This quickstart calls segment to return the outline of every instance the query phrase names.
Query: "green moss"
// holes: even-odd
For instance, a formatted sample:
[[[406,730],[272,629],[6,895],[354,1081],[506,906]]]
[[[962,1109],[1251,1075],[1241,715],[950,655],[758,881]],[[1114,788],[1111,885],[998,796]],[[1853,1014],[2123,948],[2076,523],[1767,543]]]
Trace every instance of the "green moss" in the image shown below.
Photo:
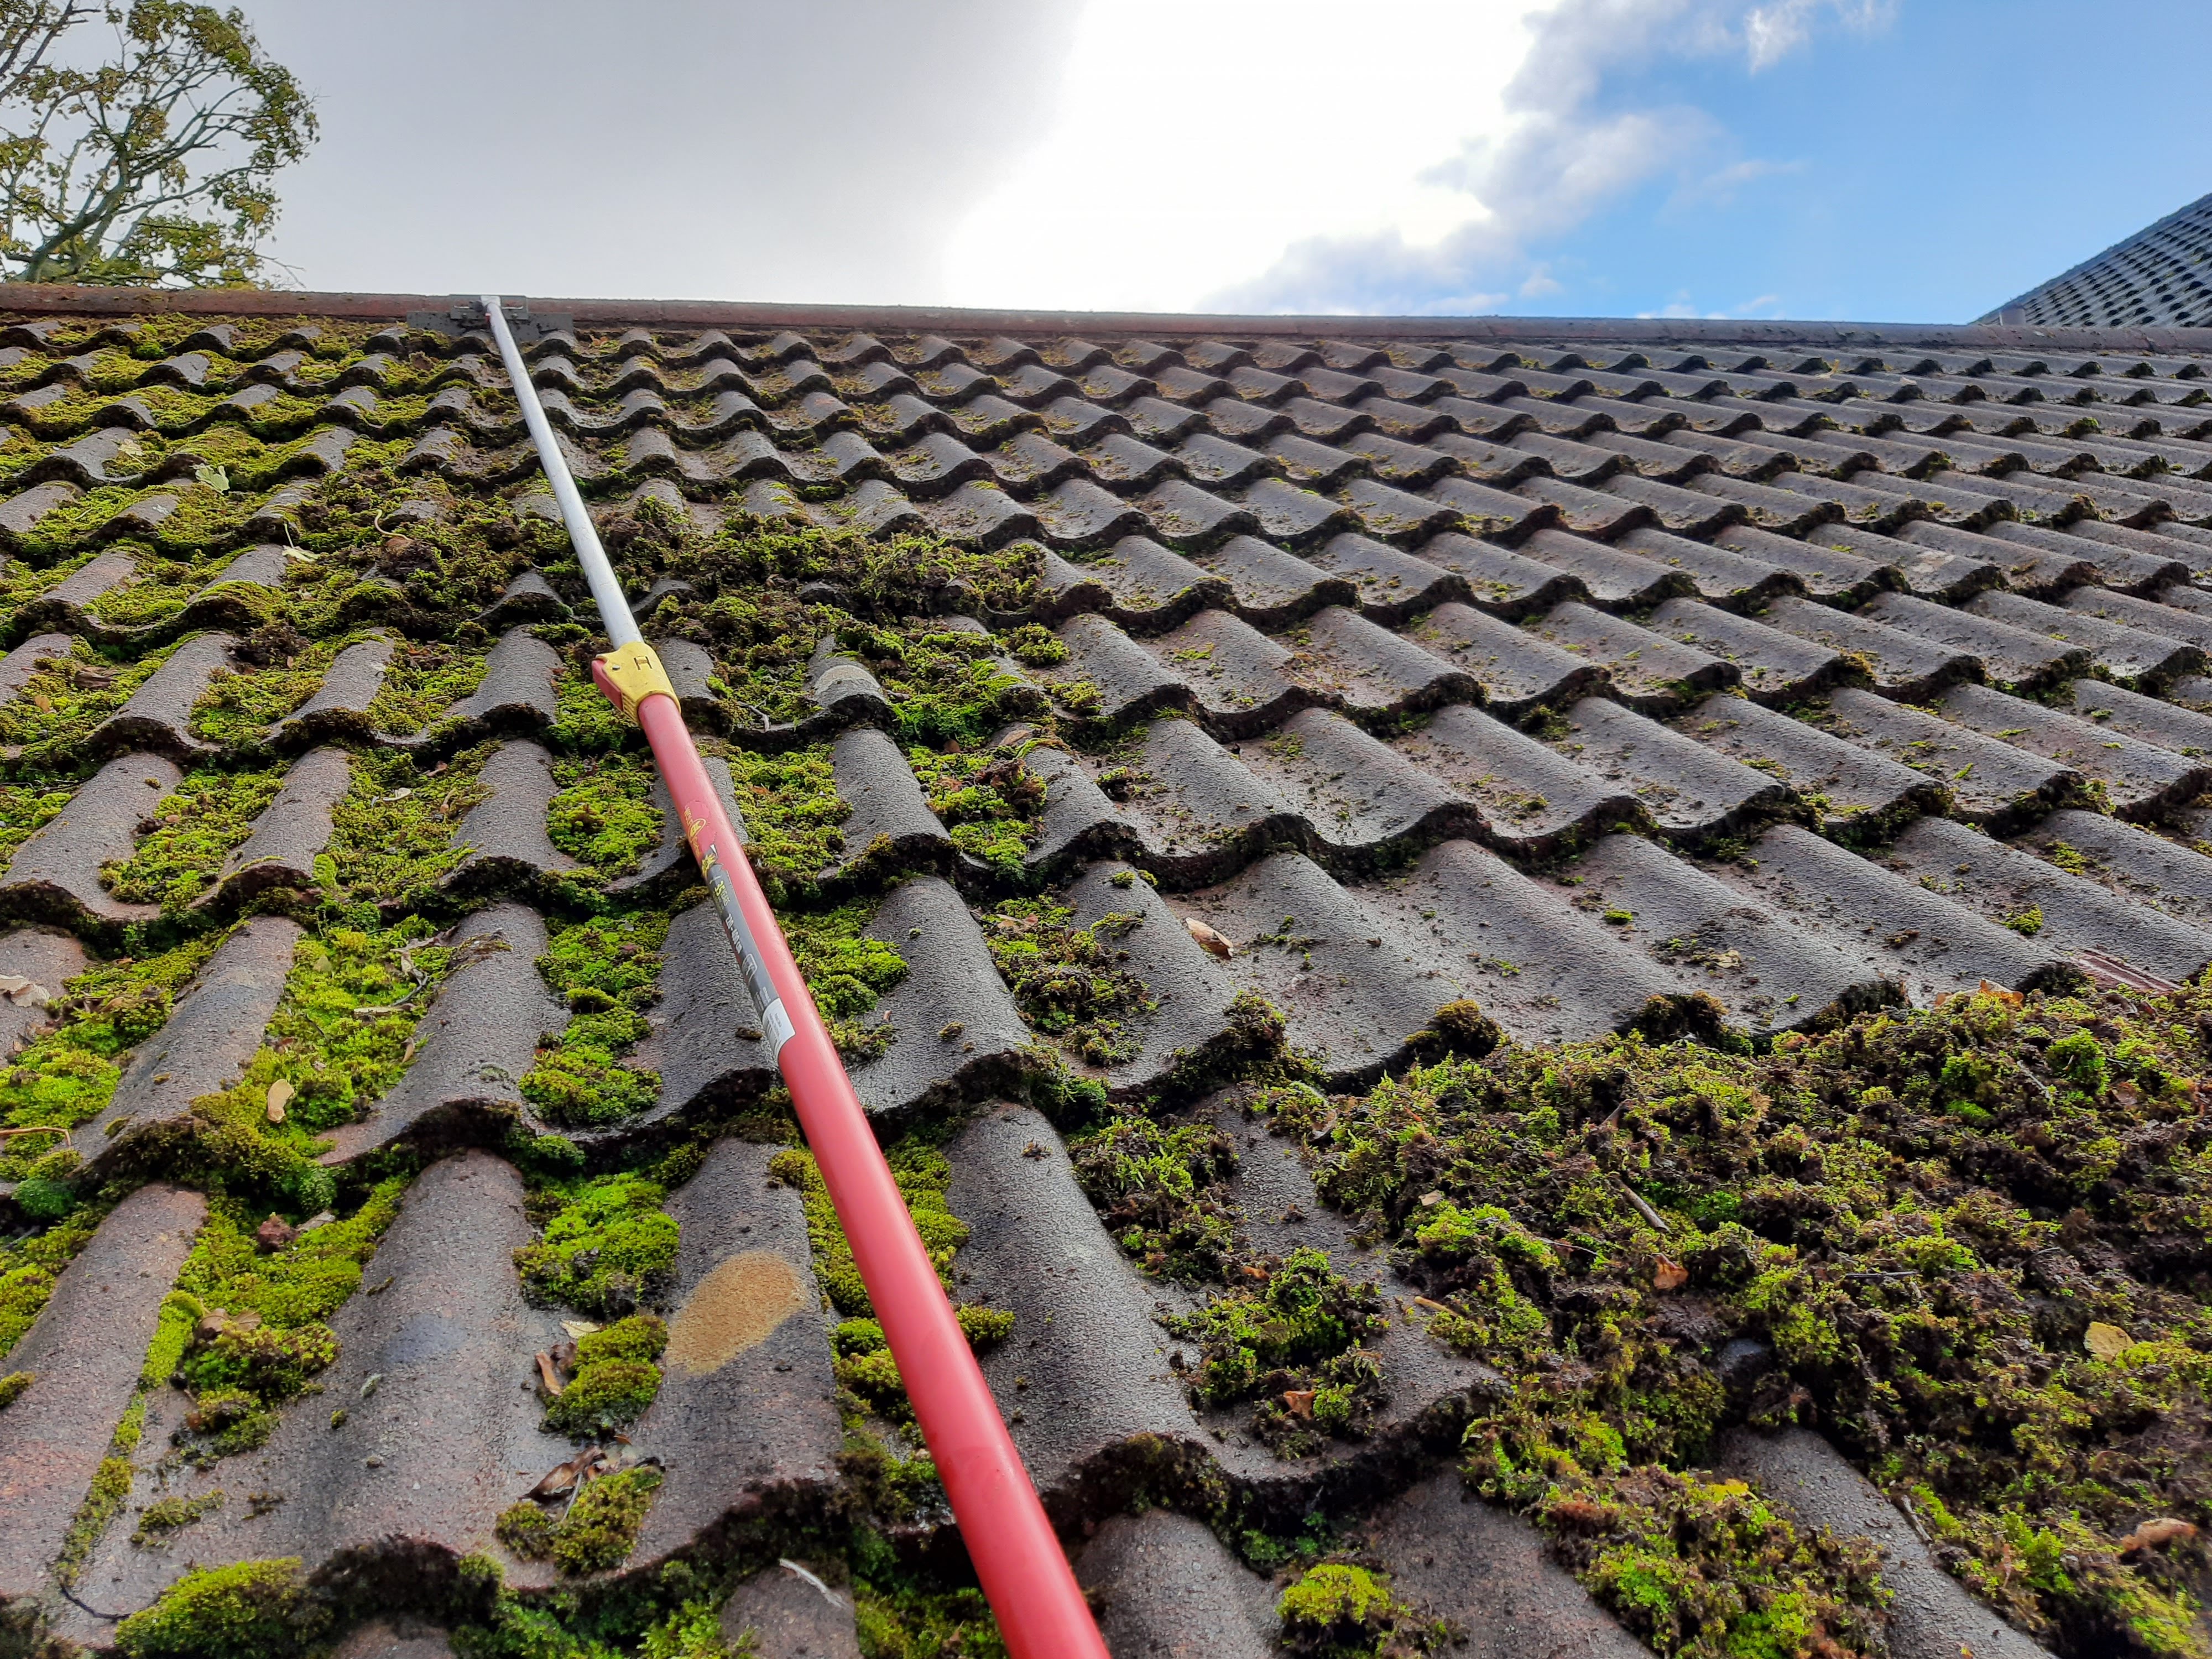
[[[939,1655],[957,1654],[978,1659],[1004,1659],[1007,1650],[985,1597],[976,1588],[945,1589],[889,1572],[854,1582],[854,1591],[855,1625],[861,1651],[869,1659],[935,1659]]]
[[[526,1499],[513,1504],[501,1513],[495,1523],[495,1535],[515,1555],[526,1560],[544,1559],[551,1553],[555,1524],[552,1517],[537,1503]]]
[[[1431,1650],[1442,1642],[1443,1630],[1419,1625],[1411,1609],[1395,1600],[1388,1577],[1354,1565],[1328,1561],[1313,1566],[1284,1590],[1276,1605],[1285,1650],[1301,1659],[1370,1659],[1383,1654],[1410,1656]]]
[[[248,1068],[247,1083],[266,1083],[281,1078],[294,1085],[287,1117],[295,1128],[312,1134],[353,1120],[400,1079],[419,1020],[446,977],[469,954],[504,947],[496,941],[454,946],[430,944],[431,925],[417,916],[388,928],[332,926],[300,941],[282,998],[265,1034],[266,1056]]]
[[[573,1012],[566,1027],[542,1040],[535,1065],[520,1081],[521,1092],[549,1122],[568,1127],[599,1125],[619,1121],[649,1108],[659,1096],[659,1073],[623,1065],[621,1059],[650,1031],[643,1011],[657,998],[660,948],[668,928],[665,916],[595,918],[556,931],[538,964],[553,991]]]
[[[933,811],[949,827],[954,845],[1008,878],[1022,878],[1025,856],[1040,837],[1046,785],[1024,766],[1019,753],[1012,749],[941,752],[916,746],[907,750],[908,762]]]
[[[657,1316],[649,1314],[632,1316],[579,1340],[574,1377],[550,1403],[544,1427],[580,1440],[609,1434],[634,1422],[656,1398],[663,1376],[655,1363],[667,1343],[666,1326]]]
[[[28,782],[77,778],[94,770],[87,739],[99,725],[119,710],[167,660],[174,646],[152,650],[133,661],[119,661],[80,640],[63,657],[41,659],[20,694],[0,707],[0,744],[17,748],[5,764],[9,777]]]
[[[0,784],[0,858],[10,858],[21,843],[55,817],[68,803],[73,791],[43,785]]]
[[[125,1620],[116,1630],[116,1644],[127,1659],[278,1659],[299,1652],[324,1633],[331,1621],[328,1609],[307,1591],[298,1558],[250,1562],[189,1573],[167,1589],[153,1606]]]
[[[132,1468],[128,1456],[109,1455],[98,1465],[87,1495],[67,1529],[53,1569],[56,1580],[66,1588],[77,1583],[94,1547],[126,1504],[132,1486]]]
[[[907,963],[890,945],[866,936],[863,931],[873,916],[873,906],[856,902],[824,913],[787,915],[781,918],[795,959],[834,1042],[849,1065],[878,1056],[888,1048],[896,1032],[886,1024],[861,1022],[878,999],[905,978]]]
[[[1076,1058],[1097,1067],[1126,1063],[1141,1053],[1142,1037],[1135,1024],[1159,1006],[1146,984],[1127,964],[1130,955],[1116,943],[1144,921],[1142,914],[1112,912],[1085,928],[1073,927],[1072,910],[1047,898],[1004,901],[991,915],[986,937],[994,963],[1007,982],[1026,1021]]]
[[[717,747],[731,769],[734,795],[749,835],[747,854],[773,898],[780,898],[786,887],[803,891],[848,850],[840,826],[850,814],[850,807],[836,792],[830,746],[825,743],[775,755],[757,754],[724,744]]]
[[[21,1396],[37,1379],[35,1372],[18,1371],[0,1376],[0,1410],[3,1410]]]
[[[650,799],[656,775],[649,755],[616,752],[591,758],[564,758],[555,763],[554,776],[561,787],[547,810],[547,830],[554,845],[605,878],[631,873],[660,843],[665,818]]]
[[[1698,1473],[1718,1430],[1732,1423],[1817,1420],[1882,1486],[1934,1517],[1942,1559],[2015,1622],[2074,1651],[2188,1652],[2186,1568],[2166,1552],[2115,1549],[2142,1515],[2212,1522],[2146,1433],[2201,1443],[2212,1418],[2212,1327],[2202,1253],[2171,1241],[2204,1236],[2212,1131],[2196,1103],[2212,994],[2194,988],[2175,998],[1958,996],[1931,1010],[1863,1017],[1826,1037],[1785,1036],[1764,1057],[1630,1037],[1440,1063],[1334,1103],[1301,1090],[1263,1091],[1255,1103],[1312,1148],[1317,1190],[1380,1241],[1431,1306],[1431,1331],[1505,1370],[1510,1387],[1469,1429],[1468,1473],[1491,1498],[1525,1508],[1605,1602],[1660,1652],[1790,1654],[1865,1643],[1880,1600],[1872,1562],[1791,1529],[1742,1489]],[[1716,1379],[1718,1349],[1746,1337],[1773,1355],[1733,1396]],[[2092,1320],[2123,1328],[2133,1344],[2107,1359],[2084,1348]],[[1684,1300],[1701,1311],[1692,1336],[1671,1315]]]
[[[369,724],[374,731],[398,735],[419,734],[478,689],[489,663],[483,653],[462,651],[443,642],[398,645],[368,710]]]
[[[0,1243],[0,1358],[4,1358],[29,1328],[45,1306],[62,1271],[89,1240],[106,1212],[104,1208],[87,1206],[74,1212],[60,1224],[21,1239]]]
[[[129,860],[105,866],[101,878],[116,897],[127,902],[158,904],[172,914],[180,911],[211,885],[225,860],[251,834],[253,823],[281,789],[281,778],[267,773],[225,773],[203,769],[185,775],[175,792],[161,799],[150,817],[152,830],[138,842]]]
[[[679,1240],[678,1224],[660,1208],[665,1190],[656,1183],[636,1175],[617,1174],[547,1188],[532,1197],[533,1210],[544,1217],[540,1241],[519,1249],[514,1259],[526,1291],[538,1300],[561,1302],[597,1316],[621,1316],[663,1294],[672,1285]]]
[[[1237,1248],[1238,1211],[1231,1184],[1238,1164],[1234,1143],[1227,1133],[1203,1125],[1164,1126],[1146,1117],[1114,1118],[1097,1132],[1070,1145],[1077,1178],[1119,1243],[1150,1273],[1190,1282],[1219,1279]]]
[[[1382,1366],[1364,1345],[1388,1328],[1379,1294],[1371,1284],[1354,1284],[1334,1271],[1322,1251],[1304,1247],[1279,1261],[1243,1262],[1231,1277],[1231,1289],[1211,1296],[1203,1309],[1164,1321],[1171,1334],[1199,1343],[1201,1359],[1189,1382],[1194,1397],[1216,1406],[1255,1400],[1254,1431],[1286,1456],[1316,1451],[1328,1436],[1358,1437],[1368,1432],[1382,1400]]]
[[[339,651],[350,641],[344,637],[311,643],[286,628],[287,639],[271,649],[264,664],[239,671],[218,669],[192,711],[191,726],[196,736],[226,746],[258,743],[274,725],[293,714],[319,689]]]
[[[325,862],[318,860],[318,872],[331,896],[398,913],[434,908],[440,902],[438,885],[465,858],[467,848],[452,844],[466,812],[488,797],[478,775],[496,745],[486,744],[457,754],[450,761],[423,770],[409,751],[379,748],[355,755],[353,787],[333,811],[333,834]]]
[[[591,1481],[578,1496],[566,1516],[552,1529],[551,1557],[562,1573],[579,1576],[619,1567],[635,1546],[663,1476],[657,1467],[642,1466]]]

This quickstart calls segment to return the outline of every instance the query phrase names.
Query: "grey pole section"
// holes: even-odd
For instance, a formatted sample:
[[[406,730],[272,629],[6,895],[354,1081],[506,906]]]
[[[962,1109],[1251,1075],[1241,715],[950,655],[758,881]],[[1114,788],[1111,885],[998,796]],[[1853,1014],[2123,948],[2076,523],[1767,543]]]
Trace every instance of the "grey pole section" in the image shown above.
[[[501,296],[487,295],[480,299],[547,478],[611,641],[616,647],[641,643],[643,638],[550,428],[504,313]]]

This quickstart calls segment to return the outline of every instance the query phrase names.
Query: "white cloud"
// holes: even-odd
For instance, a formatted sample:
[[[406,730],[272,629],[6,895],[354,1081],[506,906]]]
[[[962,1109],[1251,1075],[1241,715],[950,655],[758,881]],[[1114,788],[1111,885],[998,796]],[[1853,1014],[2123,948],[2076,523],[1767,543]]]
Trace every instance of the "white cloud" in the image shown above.
[[[1412,249],[1436,246],[1486,217],[1487,207],[1432,167],[1471,135],[1504,131],[1504,88],[1526,59],[1532,38],[1524,0],[1376,0],[1355,8],[1322,0],[1111,0],[1085,9],[1066,59],[1054,118],[1012,173],[957,226],[945,255],[947,288],[961,304],[1186,310],[1267,268],[1302,239],[1387,236]]]
[[[1352,10],[1321,0],[1264,4],[1244,0],[1093,0],[1070,46],[1054,119],[1007,179],[958,227],[945,253],[946,286],[961,302],[1138,310],[1250,309],[1466,311],[1560,290],[1522,257],[1529,240],[1568,230],[1601,204],[1664,170],[1685,170],[1723,145],[1720,125],[1697,108],[1595,109],[1607,71],[1675,51],[1745,51],[1741,0],[1391,0]]]

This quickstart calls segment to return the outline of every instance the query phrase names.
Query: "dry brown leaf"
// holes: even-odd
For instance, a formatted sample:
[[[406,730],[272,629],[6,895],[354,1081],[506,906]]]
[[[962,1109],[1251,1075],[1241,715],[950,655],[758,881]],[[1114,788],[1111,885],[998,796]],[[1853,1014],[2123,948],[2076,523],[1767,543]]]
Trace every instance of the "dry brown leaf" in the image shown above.
[[[1662,1256],[1656,1261],[1653,1274],[1654,1287],[1660,1292],[1670,1292],[1679,1289],[1688,1281],[1689,1275],[1686,1268],[1668,1258]]]
[[[542,1385],[547,1394],[556,1397],[563,1392],[563,1386],[560,1380],[550,1353],[540,1352],[534,1357],[540,1376]]]
[[[285,1121],[287,1104],[295,1093],[295,1086],[289,1082],[281,1079],[270,1083],[267,1092],[265,1110],[267,1121],[271,1124]]]
[[[1415,1305],[1435,1313],[1443,1313],[1449,1310],[1445,1305],[1425,1297],[1416,1297],[1412,1299]]]
[[[1420,1194],[1419,1203],[1425,1207],[1431,1207],[1443,1201],[1443,1195],[1441,1191],[1432,1190]]]
[[[602,1449],[595,1447],[587,1449],[572,1460],[555,1467],[526,1495],[532,1499],[549,1500],[564,1496],[574,1488],[580,1479],[606,1455]]]
[[[2123,1328],[2100,1322],[2091,1322],[2085,1333],[2084,1346],[2090,1354],[2098,1358],[2108,1360],[2116,1357],[2132,1345],[2133,1340]]]
[[[51,697],[43,693],[35,693],[33,699],[34,706],[41,714],[48,714],[52,712],[53,705]]]
[[[1311,1419],[1316,1391],[1310,1389],[1286,1390],[1281,1397],[1286,1408],[1293,1416],[1306,1419]]]
[[[1979,984],[1979,994],[1984,996],[1993,998],[2008,1006],[2016,1007],[2021,1006],[2025,1000],[2023,994],[2004,988],[1984,979]]]
[[[1187,929],[1192,938],[1200,947],[1217,957],[1227,959],[1232,956],[1234,948],[1227,939],[1206,923],[1194,917],[1186,917],[1185,923]]]
[[[575,1319],[565,1319],[560,1322],[563,1331],[573,1340],[580,1340],[585,1336],[594,1333],[602,1328],[599,1325],[587,1320]]]
[[[2120,1553],[2124,1554],[2154,1547],[2173,1541],[2185,1541],[2194,1538],[2199,1530],[2195,1525],[2175,1517],[2156,1517],[2143,1521],[2116,1547]]]

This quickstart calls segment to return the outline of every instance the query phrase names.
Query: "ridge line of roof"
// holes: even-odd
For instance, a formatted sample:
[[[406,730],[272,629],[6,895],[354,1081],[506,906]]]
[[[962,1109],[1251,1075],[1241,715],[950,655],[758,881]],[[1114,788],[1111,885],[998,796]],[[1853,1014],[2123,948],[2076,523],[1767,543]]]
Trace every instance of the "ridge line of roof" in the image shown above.
[[[2028,304],[2120,254],[2148,242],[2178,221],[2183,220],[2212,201],[2212,192],[2186,204],[1998,306],[1976,320],[1978,325],[2010,325],[2017,323]]]
[[[2081,329],[1984,324],[1890,324],[1808,320],[1471,316],[1261,315],[1098,312],[530,296],[532,306],[592,328],[635,325],[702,329],[847,328],[902,332],[1102,332],[1171,336],[1340,336],[1486,341],[1686,344],[1872,346],[1880,344],[2212,352],[2212,328]],[[161,311],[219,317],[302,316],[364,320],[403,318],[413,311],[443,311],[471,295],[258,289],[171,289],[22,284],[0,289],[0,315],[125,316]]]

